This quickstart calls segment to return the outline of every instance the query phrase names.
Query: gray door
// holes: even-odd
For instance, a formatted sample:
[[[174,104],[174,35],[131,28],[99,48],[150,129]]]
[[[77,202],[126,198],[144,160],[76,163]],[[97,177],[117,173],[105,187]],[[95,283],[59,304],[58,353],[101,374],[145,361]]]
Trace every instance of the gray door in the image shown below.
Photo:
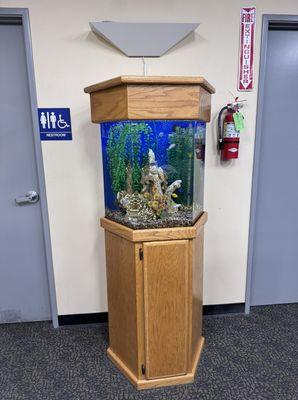
[[[46,263],[40,202],[33,204],[17,205],[14,199],[26,194],[30,190],[38,191],[37,177],[30,103],[24,41],[22,26],[15,24],[4,24],[0,22],[0,187],[0,323],[51,319],[48,283],[46,269]]]
[[[264,89],[259,172],[256,207],[254,247],[252,269],[251,305],[275,304],[297,302],[298,298],[298,30],[269,30]]]

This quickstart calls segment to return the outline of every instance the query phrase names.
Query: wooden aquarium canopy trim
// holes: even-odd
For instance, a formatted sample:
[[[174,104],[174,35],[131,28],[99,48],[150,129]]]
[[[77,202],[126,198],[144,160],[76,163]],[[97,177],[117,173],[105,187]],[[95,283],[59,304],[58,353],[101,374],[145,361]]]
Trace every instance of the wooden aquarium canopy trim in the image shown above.
[[[164,228],[154,229],[132,229],[128,227],[118,223],[105,218],[100,218],[100,224],[105,230],[124,238],[132,242],[162,241],[167,240],[191,239],[195,238],[198,234],[200,230],[206,222],[208,217],[207,212],[204,212],[199,218],[193,226],[183,227]]]
[[[83,90],[90,95],[91,113],[91,122],[98,123],[111,121],[130,120],[198,120],[209,122],[211,110],[211,96],[216,90],[202,77],[164,76],[121,76],[87,87]]]
[[[168,84],[175,85],[200,85],[211,94],[215,93],[215,88],[204,78],[199,76],[195,77],[183,76],[129,76],[123,75],[95,84],[89,86],[84,89],[84,93],[91,93],[118,86],[126,84],[145,85],[145,84],[152,85],[164,85]]]

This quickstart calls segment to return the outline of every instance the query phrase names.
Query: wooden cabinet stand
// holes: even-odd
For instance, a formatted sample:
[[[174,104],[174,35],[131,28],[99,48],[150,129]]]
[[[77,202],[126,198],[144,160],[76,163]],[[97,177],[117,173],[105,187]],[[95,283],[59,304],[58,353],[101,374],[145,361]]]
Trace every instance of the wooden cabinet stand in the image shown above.
[[[134,230],[104,218],[101,219],[101,225],[105,230],[108,295],[110,345],[108,351],[108,356],[138,389],[142,389],[193,382],[204,340],[202,336],[202,279],[204,227],[208,215],[204,213],[193,227],[186,227],[138,230]]]

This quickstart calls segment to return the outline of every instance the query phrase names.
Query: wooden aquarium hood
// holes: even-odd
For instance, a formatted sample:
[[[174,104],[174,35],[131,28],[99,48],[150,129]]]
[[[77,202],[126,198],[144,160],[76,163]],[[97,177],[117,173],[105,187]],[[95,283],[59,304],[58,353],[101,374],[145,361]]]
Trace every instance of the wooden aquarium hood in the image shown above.
[[[144,119],[186,119],[201,120],[206,122],[210,122],[211,98],[211,94],[215,93],[215,89],[202,77],[168,76],[120,76],[109,80],[86,87],[83,91],[90,94],[91,110],[91,116],[92,122],[97,123],[108,121],[123,120],[129,119],[133,120]]]

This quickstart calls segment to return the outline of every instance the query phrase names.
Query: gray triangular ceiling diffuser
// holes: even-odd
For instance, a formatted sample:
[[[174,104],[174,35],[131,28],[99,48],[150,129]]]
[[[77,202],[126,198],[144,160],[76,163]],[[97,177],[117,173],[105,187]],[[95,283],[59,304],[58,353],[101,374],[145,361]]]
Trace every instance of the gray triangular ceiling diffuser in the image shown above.
[[[129,57],[159,57],[169,50],[172,47],[183,39],[196,29],[199,25],[199,23],[125,23],[105,21],[103,22],[91,22],[89,23],[91,30],[120,50]]]

